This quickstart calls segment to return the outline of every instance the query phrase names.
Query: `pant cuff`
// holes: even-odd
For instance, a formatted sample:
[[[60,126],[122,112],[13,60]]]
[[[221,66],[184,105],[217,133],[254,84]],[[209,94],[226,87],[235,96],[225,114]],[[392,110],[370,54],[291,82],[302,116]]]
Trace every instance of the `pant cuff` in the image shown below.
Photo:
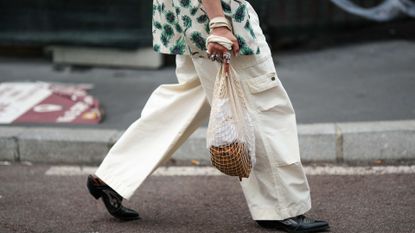
[[[306,200],[300,201],[297,205],[282,209],[272,208],[254,208],[256,207],[250,208],[250,209],[252,217],[254,220],[282,220],[300,215],[304,214],[305,213],[311,209],[311,199],[309,196]]]
[[[129,188],[124,186],[122,183],[117,182],[114,180],[97,171],[95,174],[96,176],[104,182],[116,192],[125,199],[127,200],[131,200],[130,199],[133,194]]]

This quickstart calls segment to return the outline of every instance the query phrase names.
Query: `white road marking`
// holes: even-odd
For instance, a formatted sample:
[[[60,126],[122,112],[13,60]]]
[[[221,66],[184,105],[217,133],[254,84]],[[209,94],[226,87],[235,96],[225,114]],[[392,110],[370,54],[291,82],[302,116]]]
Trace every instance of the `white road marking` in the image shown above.
[[[372,175],[395,174],[415,174],[415,165],[411,166],[357,166],[353,167],[343,166],[305,166],[305,170],[308,175]]]
[[[20,163],[27,166],[32,166],[33,165],[32,162],[28,161],[21,161]]]
[[[161,167],[156,170],[152,175],[157,176],[215,176],[222,175],[216,168],[210,167],[194,167],[188,166],[190,167]],[[95,173],[97,167],[91,167],[69,166],[52,166],[47,170],[45,174],[47,175],[70,176],[82,175],[91,174]]]
[[[161,167],[156,170],[153,174],[153,175],[158,176],[218,176],[223,175],[220,171],[213,167],[204,167],[190,166],[188,167]]]
[[[0,161],[0,166],[8,166],[12,164],[8,161]]]
[[[46,172],[45,174],[48,175],[67,176],[74,176],[81,175],[92,174],[96,172],[97,167],[79,166],[51,166]]]
[[[326,165],[328,166],[303,166],[308,175],[372,175],[395,174],[415,174],[415,165],[409,166],[355,166],[357,167]],[[215,167],[193,166],[186,166],[182,167],[160,167],[151,175],[158,176],[219,176],[223,175]],[[95,173],[97,167],[79,166],[52,166],[46,171],[45,175],[54,176],[75,176],[91,174]]]

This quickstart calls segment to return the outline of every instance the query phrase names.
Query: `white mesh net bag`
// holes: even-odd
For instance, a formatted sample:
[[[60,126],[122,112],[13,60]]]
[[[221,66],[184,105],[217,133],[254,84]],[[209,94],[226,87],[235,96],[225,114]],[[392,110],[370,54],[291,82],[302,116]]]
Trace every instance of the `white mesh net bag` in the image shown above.
[[[253,123],[248,111],[246,99],[240,82],[234,69],[230,66],[229,74],[224,73],[223,64],[217,75],[215,82],[211,106],[211,110],[207,134],[207,147],[210,151],[212,165],[225,174],[232,176],[238,176],[240,180],[249,177],[251,170],[255,164],[255,139]]]

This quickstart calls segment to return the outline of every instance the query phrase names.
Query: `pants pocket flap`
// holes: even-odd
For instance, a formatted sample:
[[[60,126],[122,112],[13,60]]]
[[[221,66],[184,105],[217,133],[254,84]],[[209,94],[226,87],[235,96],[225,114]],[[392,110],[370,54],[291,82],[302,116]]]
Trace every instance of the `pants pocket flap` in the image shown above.
[[[277,77],[275,72],[271,72],[273,73],[270,73],[246,80],[249,90],[252,94],[256,94],[267,90],[272,88],[278,86],[278,84]]]

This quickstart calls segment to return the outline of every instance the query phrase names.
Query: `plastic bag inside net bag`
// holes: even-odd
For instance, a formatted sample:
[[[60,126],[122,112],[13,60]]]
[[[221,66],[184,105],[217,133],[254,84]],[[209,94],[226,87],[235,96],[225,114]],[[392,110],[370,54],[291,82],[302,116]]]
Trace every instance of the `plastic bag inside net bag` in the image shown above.
[[[212,165],[224,173],[231,176],[238,176],[240,179],[249,177],[251,170],[254,166],[256,161],[255,152],[255,139],[253,123],[248,111],[246,99],[242,87],[235,70],[230,65],[230,72],[226,74],[222,66],[216,77],[211,105],[211,110],[207,133],[207,147],[210,152]]]

